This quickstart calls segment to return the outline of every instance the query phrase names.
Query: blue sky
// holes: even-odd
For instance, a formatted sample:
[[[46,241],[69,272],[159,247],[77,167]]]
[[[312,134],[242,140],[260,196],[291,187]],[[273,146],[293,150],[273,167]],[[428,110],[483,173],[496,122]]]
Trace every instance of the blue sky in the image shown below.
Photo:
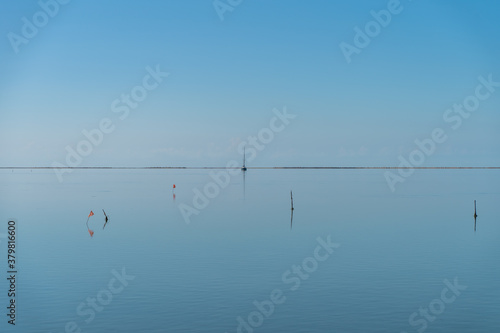
[[[59,12],[26,44],[20,45],[18,53],[14,52],[8,33],[22,34],[23,16],[30,20],[42,9],[36,0],[2,2],[0,6],[0,149],[2,166],[42,166],[65,161],[67,146],[75,147],[84,137],[81,131],[95,129],[103,118],[110,118],[117,127],[80,163],[84,166],[103,165],[225,165],[228,160],[241,159],[236,146],[269,125],[274,108],[287,110],[298,117],[265,148],[252,163],[261,166],[288,165],[398,165],[398,155],[407,156],[415,149],[414,139],[426,139],[435,128],[444,128],[449,137],[426,161],[424,165],[499,165],[500,87],[456,131],[443,121],[443,115],[447,109],[474,93],[479,77],[491,75],[500,83],[500,26],[496,23],[500,5],[497,1],[401,1],[402,10],[348,64],[339,46],[343,42],[353,44],[355,26],[362,28],[373,19],[370,12],[387,9],[388,1],[351,1],[245,0],[220,20],[211,0],[91,1],[73,0],[59,8]],[[112,102],[142,82],[147,67],[157,67],[171,74],[123,122],[111,109]]]

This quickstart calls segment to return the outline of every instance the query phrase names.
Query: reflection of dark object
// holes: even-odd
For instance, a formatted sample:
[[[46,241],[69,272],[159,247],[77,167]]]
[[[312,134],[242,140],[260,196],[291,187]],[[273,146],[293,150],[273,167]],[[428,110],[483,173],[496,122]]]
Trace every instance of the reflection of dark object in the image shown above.
[[[474,215],[474,231],[476,231],[476,225],[478,214],[477,216],[476,204],[476,200],[474,200],[474,212],[475,210]]]
[[[243,178],[243,187],[244,195],[244,199],[246,199],[246,172],[242,172]],[[244,169],[243,171],[245,171]]]
[[[103,211],[105,218],[105,223],[103,227],[103,230],[105,228],[106,224],[107,224],[109,219],[108,218],[108,217],[105,212],[104,209]]]
[[[293,195],[292,190],[290,194],[291,194],[291,230],[293,226],[293,214],[294,210],[293,199]]]

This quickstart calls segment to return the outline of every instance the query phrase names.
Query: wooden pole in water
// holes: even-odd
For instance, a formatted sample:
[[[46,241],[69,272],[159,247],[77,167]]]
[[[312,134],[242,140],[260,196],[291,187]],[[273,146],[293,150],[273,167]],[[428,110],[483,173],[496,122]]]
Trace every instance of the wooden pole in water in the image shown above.
[[[476,232],[477,215],[476,204],[476,200],[474,200],[474,212],[475,210],[474,215],[474,231]]]

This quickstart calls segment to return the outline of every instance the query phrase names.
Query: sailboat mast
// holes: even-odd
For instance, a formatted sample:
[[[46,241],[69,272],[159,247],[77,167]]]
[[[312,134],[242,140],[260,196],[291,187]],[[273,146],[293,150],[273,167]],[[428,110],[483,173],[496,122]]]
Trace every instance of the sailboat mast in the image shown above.
[[[243,164],[243,166],[241,168],[242,171],[247,171],[246,164],[246,145],[244,148]]]

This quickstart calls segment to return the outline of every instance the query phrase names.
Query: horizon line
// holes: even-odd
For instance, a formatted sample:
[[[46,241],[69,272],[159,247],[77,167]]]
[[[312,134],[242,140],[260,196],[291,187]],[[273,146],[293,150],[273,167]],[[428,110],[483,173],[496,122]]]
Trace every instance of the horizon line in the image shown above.
[[[247,165],[246,170],[267,170],[280,169],[284,170],[288,169],[293,170],[354,170],[358,169],[363,170],[385,170],[404,169],[433,170],[500,170],[500,167],[475,166],[462,167],[456,166],[442,166],[418,167],[372,166],[299,166],[249,167]],[[223,167],[209,166],[205,167],[173,166],[140,166],[136,167],[116,166],[105,166],[73,167],[54,167],[44,166],[38,167],[16,166],[0,166],[0,170],[60,170],[62,169],[81,170],[163,170],[216,170],[230,169],[234,170],[243,168],[241,167]]]

